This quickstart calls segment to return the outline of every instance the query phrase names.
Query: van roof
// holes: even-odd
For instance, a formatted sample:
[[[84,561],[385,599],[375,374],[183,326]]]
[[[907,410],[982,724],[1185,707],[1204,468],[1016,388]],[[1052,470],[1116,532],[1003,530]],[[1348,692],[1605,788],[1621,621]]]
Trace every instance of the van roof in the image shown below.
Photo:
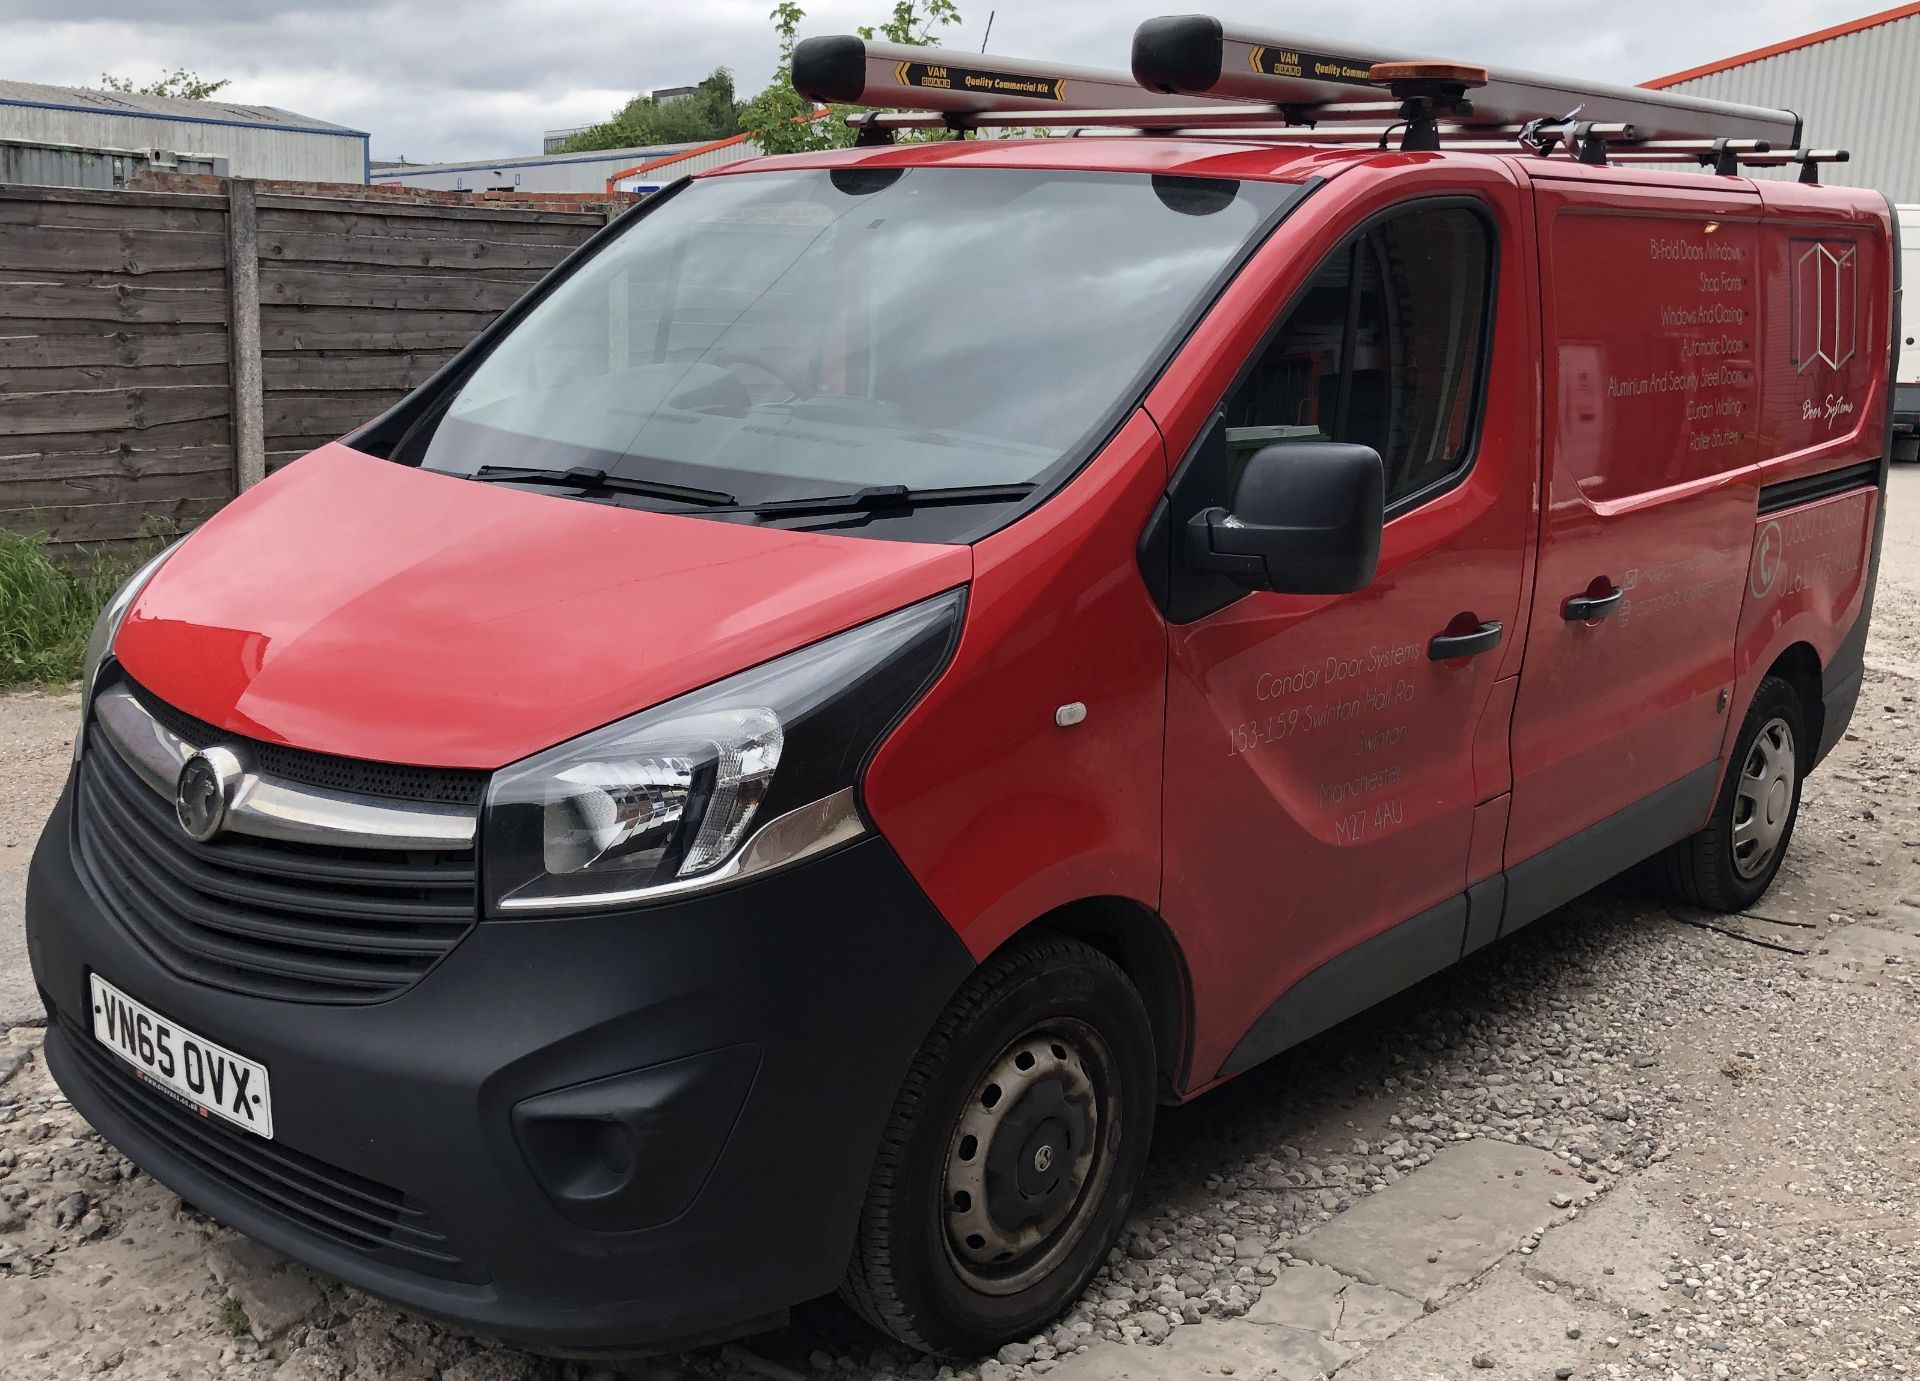
[[[1371,148],[1319,146],[1205,137],[1088,136],[1026,139],[985,138],[841,149],[748,159],[700,174],[703,178],[785,168],[890,168],[944,166],[1100,171],[1241,178],[1298,183],[1368,159],[1408,157]],[[1484,154],[1459,153],[1448,157],[1485,158]]]

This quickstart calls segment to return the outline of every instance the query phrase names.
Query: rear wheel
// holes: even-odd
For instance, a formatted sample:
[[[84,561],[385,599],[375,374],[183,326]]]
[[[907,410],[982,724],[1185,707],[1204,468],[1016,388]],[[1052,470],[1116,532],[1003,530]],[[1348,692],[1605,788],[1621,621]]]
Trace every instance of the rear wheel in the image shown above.
[[[1015,942],[976,971],[939,1019],[909,1071],[881,1143],[843,1295],[865,1318],[917,1349],[957,1357],[975,1356],[1032,1334],[1074,1301],[1119,1235],[1144,1164],[1154,1110],[1154,1052],[1148,1017],[1135,989],[1111,959],[1081,942],[1050,935]]]
[[[1806,740],[1806,709],[1794,687],[1782,678],[1769,677],[1762,682],[1741,728],[1736,750],[1713,815],[1705,829],[1671,847],[1662,858],[1668,888],[1683,901],[1709,909],[1735,913],[1751,906],[1768,890],[1780,866],[1796,824],[1802,783],[1812,747]]]

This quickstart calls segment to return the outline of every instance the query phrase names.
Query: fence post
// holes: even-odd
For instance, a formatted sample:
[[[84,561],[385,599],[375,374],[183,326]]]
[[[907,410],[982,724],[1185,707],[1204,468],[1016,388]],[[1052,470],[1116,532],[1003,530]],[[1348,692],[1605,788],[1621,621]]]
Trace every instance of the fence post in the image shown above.
[[[227,263],[230,292],[229,333],[232,436],[236,493],[264,479],[266,470],[256,187],[252,180],[228,179],[228,228]]]

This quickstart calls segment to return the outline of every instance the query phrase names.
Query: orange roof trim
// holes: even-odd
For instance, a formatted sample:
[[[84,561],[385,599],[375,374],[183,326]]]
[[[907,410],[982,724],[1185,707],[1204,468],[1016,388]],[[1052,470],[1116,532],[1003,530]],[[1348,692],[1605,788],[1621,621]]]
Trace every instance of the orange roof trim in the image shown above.
[[[606,181],[607,192],[619,190],[615,185],[619,179],[649,172],[720,149],[740,144],[754,137],[754,132],[746,131],[675,153],[614,173]],[[806,116],[795,117],[795,124],[824,118],[829,112],[823,109]]]
[[[612,174],[607,180],[607,191],[615,191],[619,179],[647,172],[719,149],[739,144],[752,138],[752,132],[744,132],[658,158]]]
[[[1649,89],[1665,89],[1702,77],[1719,73],[1789,52],[1858,33],[1920,14],[1920,3],[1910,3],[1745,53],[1643,82],[1641,87]]]

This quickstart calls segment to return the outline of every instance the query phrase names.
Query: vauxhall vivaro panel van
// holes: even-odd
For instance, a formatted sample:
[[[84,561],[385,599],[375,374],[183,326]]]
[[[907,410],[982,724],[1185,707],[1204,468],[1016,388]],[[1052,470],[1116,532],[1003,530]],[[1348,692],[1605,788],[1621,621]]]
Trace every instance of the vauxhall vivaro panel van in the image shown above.
[[[1744,175],[1797,120],[1650,93],[1548,92],[1551,109],[1638,101],[1610,125],[1522,119],[1526,82],[1447,65],[1373,61],[1182,17],[1142,29],[1133,79],[837,40],[802,52],[802,85],[827,98],[935,109],[923,123],[1034,120],[1079,98],[1087,126],[1203,126],[1196,134],[892,143],[874,118],[853,150],[742,163],[662,192],[595,239],[398,409],[247,492],[129,583],[96,630],[73,772],[32,864],[27,921],[52,1070],[76,1107],[142,1167],[215,1216],[337,1277],[422,1310],[538,1345],[577,1349],[709,1338],[778,1322],[790,1305],[838,1288],[873,1321],[920,1348],[967,1355],[1031,1333],[1077,1294],[1121,1231],[1159,1103],[1188,1099],[1648,858],[1686,901],[1740,910],[1766,890],[1790,842],[1802,781],[1845,730],[1859,687],[1885,488],[1895,224],[1878,195]],[[1658,126],[1753,118],[1769,138],[1688,140]],[[1380,127],[1350,138],[1345,101],[1385,105]]]

